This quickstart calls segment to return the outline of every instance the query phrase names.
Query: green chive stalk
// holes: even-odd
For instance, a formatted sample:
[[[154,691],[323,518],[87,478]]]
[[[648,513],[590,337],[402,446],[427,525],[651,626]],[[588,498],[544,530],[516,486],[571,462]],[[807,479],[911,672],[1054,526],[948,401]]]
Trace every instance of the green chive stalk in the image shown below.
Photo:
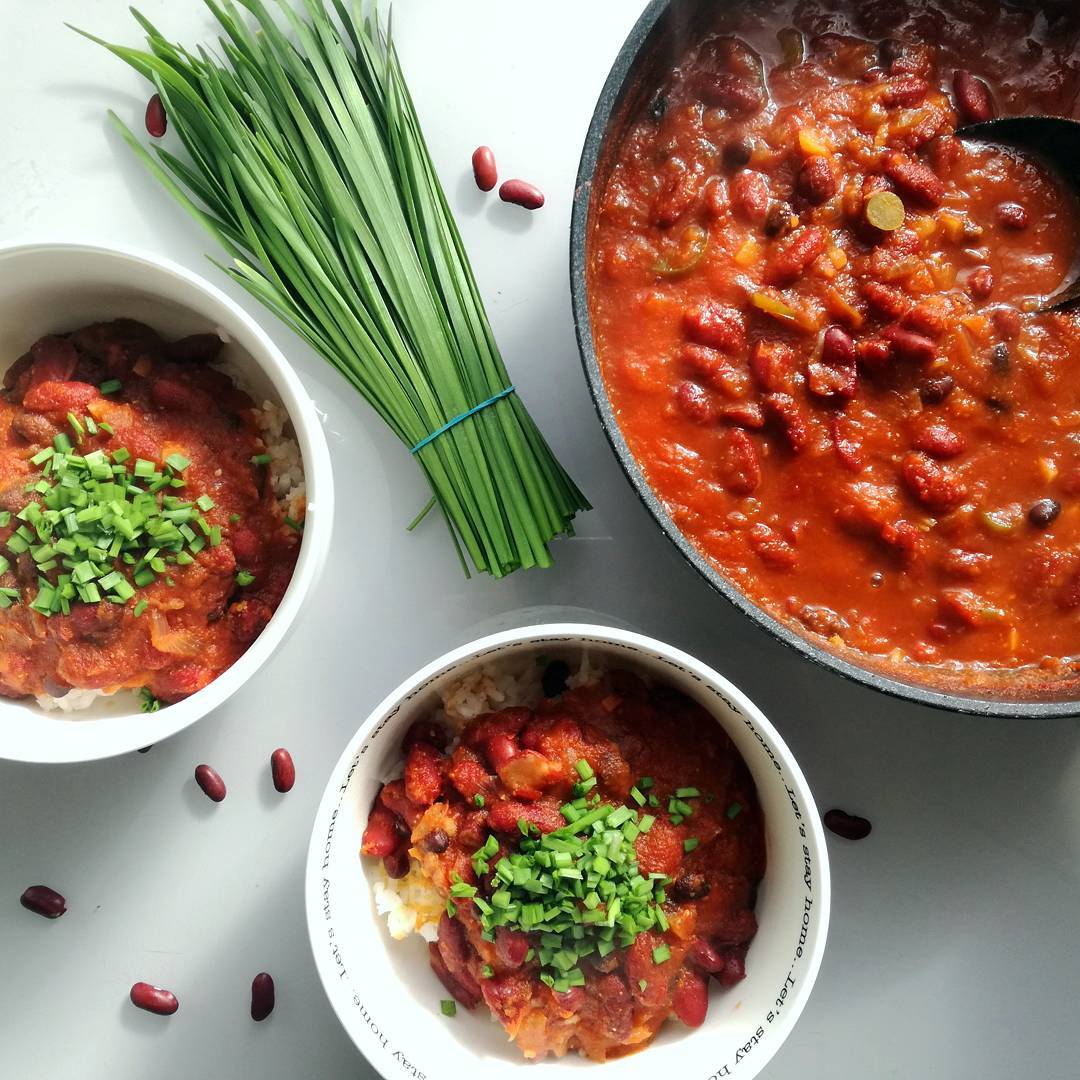
[[[159,146],[151,153],[113,112],[109,115],[133,150],[181,205],[214,236],[233,260],[224,270],[307,341],[363,395],[409,449],[447,423],[510,386],[464,247],[433,164],[389,33],[383,33],[376,12],[366,19],[342,0],[319,0],[277,0],[284,21],[279,23],[261,0],[204,0],[223,30],[216,51],[171,44],[141,13],[131,10],[146,34],[147,51],[111,44],[86,33],[153,83],[187,155],[182,158]],[[453,426],[414,454],[453,535],[462,565],[500,577],[518,568],[551,565],[548,542],[561,533],[572,534],[572,518],[590,505],[557,461],[516,393],[512,393]]]

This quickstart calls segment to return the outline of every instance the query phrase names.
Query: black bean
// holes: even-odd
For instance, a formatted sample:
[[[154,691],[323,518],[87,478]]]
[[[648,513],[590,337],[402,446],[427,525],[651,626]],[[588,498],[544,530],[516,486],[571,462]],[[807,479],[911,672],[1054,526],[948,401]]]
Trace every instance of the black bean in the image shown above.
[[[649,116],[654,122],[658,123],[662,120],[666,113],[667,103],[666,97],[662,94],[658,93],[651,101],[646,110]]]
[[[730,169],[737,169],[743,167],[750,161],[754,147],[750,137],[744,136],[726,142],[722,151],[722,158],[725,165]]]
[[[562,694],[566,688],[567,681],[570,675],[570,669],[568,664],[561,660],[553,660],[546,667],[541,678],[542,692],[546,698],[553,698]]]
[[[678,876],[671,889],[671,895],[673,899],[682,902],[700,899],[708,895],[711,885],[703,873],[685,871]]]
[[[945,400],[955,387],[955,381],[951,375],[938,375],[921,380],[918,387],[921,400],[926,404],[937,404]]]
[[[792,213],[790,205],[785,202],[774,202],[770,206],[762,227],[765,234],[769,236],[777,236],[789,230]]]
[[[823,821],[826,827],[836,834],[846,839],[853,840],[860,840],[869,835],[872,829],[870,821],[838,809],[831,809],[825,813]]]
[[[1005,413],[1011,411],[1011,406],[1009,402],[995,396],[991,396],[986,399],[986,404],[993,412],[1000,413]]]
[[[420,846],[426,851],[433,854],[440,854],[446,851],[449,845],[449,838],[447,833],[441,828],[435,828],[424,836],[420,842]]]
[[[991,351],[991,365],[996,374],[1008,374],[1011,368],[1010,355],[1008,346],[1003,342],[994,345]]]
[[[1032,525],[1040,529],[1045,529],[1057,518],[1061,511],[1061,505],[1055,500],[1048,498],[1044,498],[1033,504],[1028,512],[1028,518]]]

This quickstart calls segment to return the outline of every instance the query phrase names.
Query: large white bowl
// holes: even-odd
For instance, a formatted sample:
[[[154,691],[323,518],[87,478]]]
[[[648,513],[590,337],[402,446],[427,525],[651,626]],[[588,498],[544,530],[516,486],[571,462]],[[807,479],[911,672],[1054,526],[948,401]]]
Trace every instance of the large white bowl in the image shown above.
[[[221,329],[229,342],[224,356],[253,391],[284,406],[292,422],[304,463],[308,508],[301,548],[293,577],[278,610],[260,636],[231,668],[193,696],[148,715],[132,708],[130,694],[124,703],[102,697],[88,710],[68,713],[42,711],[35,703],[0,699],[0,758],[34,762],[72,762],[105,758],[152,744],[182,730],[221,704],[254,674],[279,645],[292,624],[327,555],[333,511],[332,475],[328,449],[315,409],[292,368],[264,331],[230,298],[195,273],[158,256],[129,249],[62,243],[0,247],[0,371],[5,369],[43,334],[73,330],[95,321],[126,317],[141,320],[170,337]]]
[[[816,977],[825,944],[830,904],[830,881],[825,841],[818,814],[802,773],[774,728],[745,696],[714,670],[670,646],[631,632],[593,625],[555,624],[506,631],[475,641],[436,660],[394,690],[368,717],[336,765],[319,807],[309,849],[305,885],[308,926],[318,972],[336,1013],[357,1046],[386,1080],[407,1076],[438,1080],[503,1080],[513,1070],[532,1076],[559,1077],[600,1069],[604,1080],[711,1080],[755,1077],[783,1043],[805,1004]],[[398,774],[401,738],[411,722],[437,706],[439,690],[479,664],[524,654],[577,659],[584,647],[592,660],[650,673],[705,705],[734,742],[751,770],[764,814],[768,864],[757,902],[759,929],[747,955],[747,978],[732,990],[712,993],[706,1025],[693,1032],[672,1020],[645,1051],[598,1066],[575,1057],[527,1063],[482,1006],[448,1020],[440,1014],[439,1001],[447,994],[428,966],[426,944],[416,935],[397,943],[389,935],[372,899],[373,866],[359,855],[362,830],[381,781]]]

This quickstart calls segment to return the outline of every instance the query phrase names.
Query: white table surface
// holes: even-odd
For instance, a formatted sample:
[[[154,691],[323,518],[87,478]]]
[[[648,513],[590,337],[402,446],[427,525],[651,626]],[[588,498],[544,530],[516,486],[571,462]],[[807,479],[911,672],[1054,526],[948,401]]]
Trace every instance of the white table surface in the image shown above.
[[[368,709],[401,679],[443,651],[489,630],[577,610],[667,639],[717,667],[752,696],[780,729],[801,762],[822,810],[836,804],[871,817],[875,832],[860,845],[832,838],[834,918],[819,983],[796,1030],[764,1074],[769,1080],[1033,1078],[1063,1080],[1077,1076],[1076,986],[1080,957],[1080,755],[1077,720],[1020,723],[950,716],[888,699],[813,668],[754,628],[702,582],[661,535],[624,479],[596,421],[579,365],[568,294],[567,239],[573,180],[584,131],[609,65],[641,6],[639,1],[396,0],[394,15],[403,60],[440,171],[465,237],[499,339],[524,400],[597,509],[581,518],[576,538],[556,544],[556,567],[496,581],[462,579],[450,544],[435,516],[411,537],[403,529],[427,496],[407,453],[331,371],[251,300],[243,300],[290,355],[325,418],[339,493],[332,564],[289,642],[255,680],[217,713],[149,753],[73,768],[0,765],[0,1077],[103,1080],[374,1078],[374,1073],[339,1028],[316,979],[305,927],[300,880],[312,816],[332,764]],[[136,165],[103,120],[108,105],[138,126],[147,92],[132,71],[62,27],[65,19],[132,45],[139,40],[123,0],[2,0],[0,46],[0,241],[36,237],[123,242],[156,250],[222,281],[203,257],[205,239]],[[547,193],[548,206],[533,216],[477,193],[468,174],[469,154],[482,141],[495,147],[502,175],[532,178]],[[198,0],[142,0],[142,10],[181,41],[203,40],[212,23]],[[182,1007],[171,1020],[137,1012],[126,997],[139,978],[175,989]],[[68,897],[69,913],[52,923],[22,910],[17,897],[34,883],[49,883]],[[278,1009],[260,1026],[247,1017],[250,978],[264,968],[276,977]],[[281,798],[271,788],[266,758],[278,744],[291,748],[299,775],[293,793]],[[193,786],[192,769],[205,760],[229,783],[228,799],[214,806]]]

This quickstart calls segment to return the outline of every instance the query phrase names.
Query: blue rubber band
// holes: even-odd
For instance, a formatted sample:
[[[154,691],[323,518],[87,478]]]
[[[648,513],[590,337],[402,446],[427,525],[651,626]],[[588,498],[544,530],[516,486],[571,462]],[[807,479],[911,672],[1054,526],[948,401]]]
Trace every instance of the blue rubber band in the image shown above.
[[[512,385],[449,421],[423,439],[410,449],[410,453],[415,454],[435,439],[469,417],[489,406],[506,397],[515,391],[515,386]]]

